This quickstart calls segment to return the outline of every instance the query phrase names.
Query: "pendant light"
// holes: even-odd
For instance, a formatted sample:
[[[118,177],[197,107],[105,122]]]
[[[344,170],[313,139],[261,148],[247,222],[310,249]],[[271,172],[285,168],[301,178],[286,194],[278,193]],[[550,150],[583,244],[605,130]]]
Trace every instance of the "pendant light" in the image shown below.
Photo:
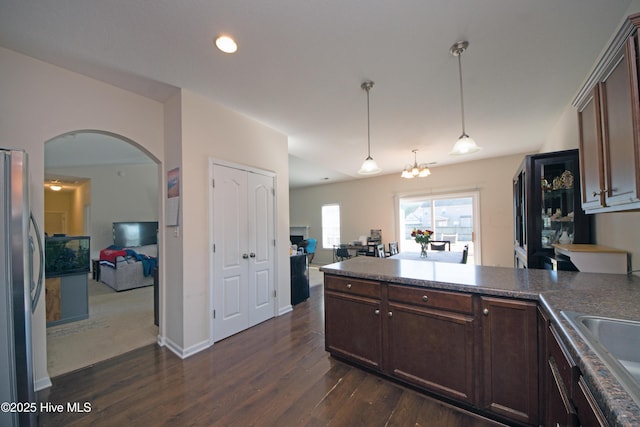
[[[467,41],[458,41],[450,49],[450,53],[458,58],[459,77],[460,89],[461,114],[462,122],[462,133],[449,155],[461,155],[473,153],[479,151],[481,148],[477,146],[474,140],[470,136],[466,134],[465,125],[464,103],[461,58],[462,53],[466,50],[469,44]]]
[[[374,84],[374,81],[366,81],[361,84],[361,88],[366,91],[367,95],[367,121],[368,143],[368,155],[361,167],[358,173],[364,175],[371,175],[376,174],[382,172],[375,161],[371,156],[370,147],[370,120],[369,97],[369,93]]]
[[[400,176],[403,178],[411,179],[415,177],[426,177],[431,174],[430,170],[427,165],[423,163],[419,165],[417,163],[417,149],[411,150],[414,154],[414,165],[407,165]]]

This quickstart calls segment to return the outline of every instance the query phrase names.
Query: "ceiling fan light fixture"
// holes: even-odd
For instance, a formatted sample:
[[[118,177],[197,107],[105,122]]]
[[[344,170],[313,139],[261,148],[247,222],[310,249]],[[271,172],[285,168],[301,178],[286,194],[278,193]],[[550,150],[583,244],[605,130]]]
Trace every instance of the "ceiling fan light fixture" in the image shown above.
[[[237,44],[234,39],[229,36],[225,35],[219,35],[215,40],[215,44],[217,48],[221,51],[225,53],[235,53],[238,48]]]
[[[457,41],[450,49],[450,54],[458,58],[459,79],[461,112],[462,134],[454,145],[453,150],[448,154],[453,155],[461,155],[470,154],[479,151],[481,148],[477,146],[476,142],[468,135],[466,133],[465,124],[464,98],[461,59],[462,53],[466,50],[469,44],[468,41]]]
[[[370,118],[369,97],[369,93],[374,84],[374,81],[366,81],[361,84],[361,88],[366,91],[367,95],[367,130],[368,136],[367,140],[368,144],[368,155],[362,165],[358,172],[359,174],[364,175],[372,175],[380,173],[382,171],[374,160],[371,155],[370,144]]]

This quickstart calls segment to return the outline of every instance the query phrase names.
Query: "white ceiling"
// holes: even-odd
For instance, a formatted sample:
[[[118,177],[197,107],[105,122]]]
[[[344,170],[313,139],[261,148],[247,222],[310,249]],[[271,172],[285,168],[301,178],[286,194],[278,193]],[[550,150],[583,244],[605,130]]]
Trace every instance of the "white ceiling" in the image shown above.
[[[177,87],[196,92],[289,135],[290,177],[292,187],[356,178],[367,149],[366,93],[359,86],[366,78],[376,82],[371,92],[371,152],[385,173],[398,173],[404,165],[413,161],[412,149],[418,148],[418,162],[435,162],[439,165],[537,150],[563,110],[568,105],[625,14],[631,0],[349,0],[140,1],[122,0],[0,0],[0,45],[162,101]],[[457,59],[449,54],[450,45],[463,38],[471,43],[462,57],[467,132],[484,148],[477,154],[457,158],[447,155],[461,131]],[[216,51],[212,41],[218,33],[227,33],[236,38],[240,49],[233,56]]]

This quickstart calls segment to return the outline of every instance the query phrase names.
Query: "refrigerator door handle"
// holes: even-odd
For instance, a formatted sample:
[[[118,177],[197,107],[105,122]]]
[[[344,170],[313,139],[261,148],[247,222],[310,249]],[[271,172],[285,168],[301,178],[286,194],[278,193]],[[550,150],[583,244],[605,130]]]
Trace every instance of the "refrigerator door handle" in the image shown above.
[[[31,254],[30,255],[31,283],[32,298],[31,307],[32,312],[35,312],[41,292],[43,283],[44,265],[44,253],[42,241],[38,225],[32,212],[30,214],[30,220],[33,225],[34,231],[38,245],[39,261],[38,279],[37,284],[33,282],[33,260],[35,249],[32,237],[29,237]],[[35,288],[35,294],[32,292]]]

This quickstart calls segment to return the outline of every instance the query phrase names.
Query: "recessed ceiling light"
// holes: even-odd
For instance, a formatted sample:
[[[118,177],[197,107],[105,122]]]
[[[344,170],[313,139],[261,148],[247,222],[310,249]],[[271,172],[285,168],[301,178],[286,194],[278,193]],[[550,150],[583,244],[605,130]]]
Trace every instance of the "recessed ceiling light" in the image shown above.
[[[223,52],[228,53],[235,53],[237,50],[237,45],[235,41],[230,37],[225,35],[220,35],[215,41],[217,48]]]

